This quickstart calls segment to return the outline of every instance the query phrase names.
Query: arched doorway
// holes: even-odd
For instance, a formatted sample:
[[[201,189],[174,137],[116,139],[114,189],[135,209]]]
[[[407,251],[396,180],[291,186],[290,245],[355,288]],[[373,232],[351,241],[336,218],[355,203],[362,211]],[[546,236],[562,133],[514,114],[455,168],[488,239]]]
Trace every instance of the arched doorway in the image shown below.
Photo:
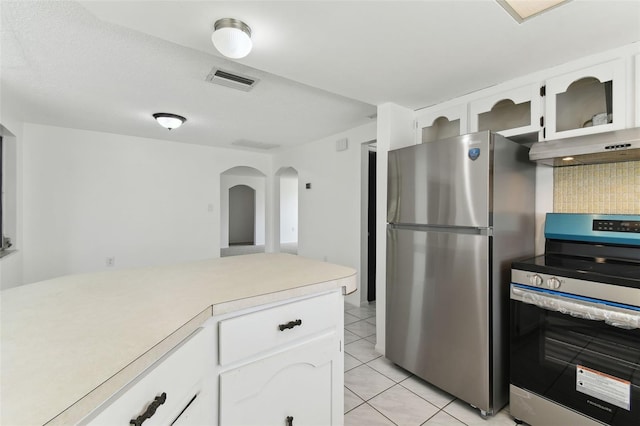
[[[265,252],[266,216],[266,176],[257,169],[246,166],[238,166],[227,170],[220,175],[220,257],[244,254]]]
[[[255,190],[246,185],[237,185],[229,188],[229,246],[248,245],[255,245]]]

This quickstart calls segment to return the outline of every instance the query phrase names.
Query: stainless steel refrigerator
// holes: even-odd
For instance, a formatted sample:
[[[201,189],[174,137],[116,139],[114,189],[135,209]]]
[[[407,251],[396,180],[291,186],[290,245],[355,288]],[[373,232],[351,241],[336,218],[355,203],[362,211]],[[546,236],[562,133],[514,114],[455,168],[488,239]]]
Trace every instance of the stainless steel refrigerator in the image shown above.
[[[480,132],[390,151],[388,159],[388,201],[385,356],[398,365],[480,410],[482,415],[491,415],[503,407],[508,401],[508,296],[510,265],[513,260],[534,255],[535,219],[535,165],[529,161],[526,147],[493,133]]]

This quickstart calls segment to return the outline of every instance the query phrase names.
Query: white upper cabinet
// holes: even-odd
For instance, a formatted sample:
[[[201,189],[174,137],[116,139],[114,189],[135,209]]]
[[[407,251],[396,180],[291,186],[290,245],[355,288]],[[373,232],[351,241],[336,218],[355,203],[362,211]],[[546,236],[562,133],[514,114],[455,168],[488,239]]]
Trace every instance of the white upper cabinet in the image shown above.
[[[415,144],[422,143],[479,131],[491,131],[524,143],[578,136],[636,127],[640,127],[640,41],[632,44],[524,76],[494,86],[483,88],[446,102],[415,111]]]
[[[540,89],[539,84],[533,84],[499,93],[480,99],[471,102],[469,109],[469,132],[485,131],[489,130],[500,134],[506,137],[527,134],[540,131],[541,104]]]
[[[461,104],[448,108],[436,107],[432,107],[421,110],[416,113],[417,132],[416,135],[416,143],[425,143],[460,135],[468,133],[467,116],[467,104]]]
[[[545,114],[546,140],[603,132],[607,131],[626,128],[626,106],[627,83],[625,73],[625,62],[622,58],[552,78],[546,79]]]

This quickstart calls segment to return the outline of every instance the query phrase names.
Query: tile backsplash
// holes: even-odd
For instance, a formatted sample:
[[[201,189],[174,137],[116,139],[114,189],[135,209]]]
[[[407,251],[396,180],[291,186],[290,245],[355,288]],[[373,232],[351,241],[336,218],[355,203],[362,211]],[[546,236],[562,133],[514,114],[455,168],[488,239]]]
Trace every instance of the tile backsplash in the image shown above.
[[[633,214],[640,214],[640,160],[630,162],[578,166],[558,167],[554,169],[554,212],[565,213]]]

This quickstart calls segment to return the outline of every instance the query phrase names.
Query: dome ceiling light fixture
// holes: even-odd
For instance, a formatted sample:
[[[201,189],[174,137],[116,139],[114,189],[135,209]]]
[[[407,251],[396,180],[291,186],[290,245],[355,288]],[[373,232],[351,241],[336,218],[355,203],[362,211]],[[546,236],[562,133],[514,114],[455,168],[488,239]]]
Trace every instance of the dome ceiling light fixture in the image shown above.
[[[170,130],[180,127],[186,120],[186,118],[179,115],[168,113],[154,113],[153,116],[160,125]]]
[[[234,59],[242,58],[248,55],[252,48],[251,34],[251,30],[249,26],[243,22],[239,20],[231,18],[223,18],[216,21],[214,25],[214,31],[211,38],[214,45],[221,54],[227,57]]]

